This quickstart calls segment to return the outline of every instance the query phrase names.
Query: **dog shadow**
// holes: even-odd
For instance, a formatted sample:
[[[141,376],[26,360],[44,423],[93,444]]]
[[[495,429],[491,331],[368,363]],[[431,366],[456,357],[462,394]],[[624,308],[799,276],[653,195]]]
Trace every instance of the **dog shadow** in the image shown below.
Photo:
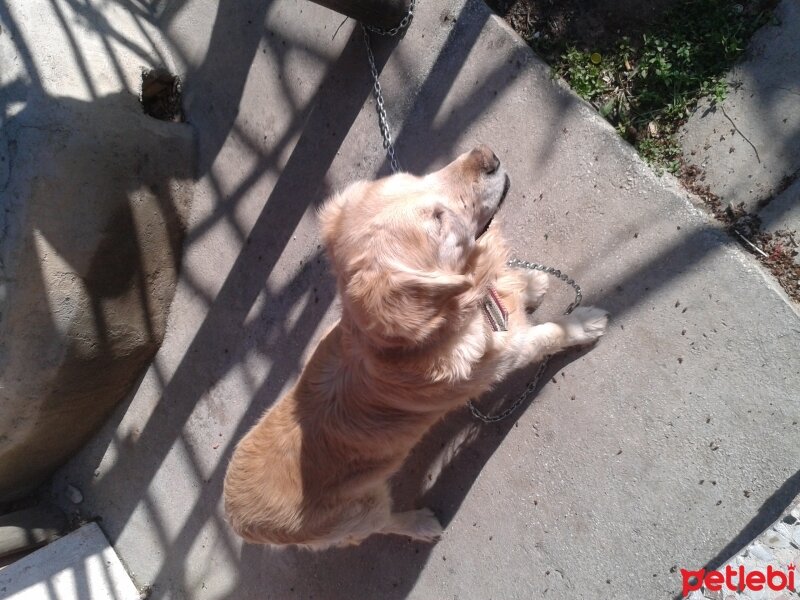
[[[268,590],[277,598],[323,598],[327,600],[351,600],[355,598],[381,598],[387,600],[400,600],[408,596],[436,546],[393,535],[374,535],[360,545],[315,552],[294,548],[275,549],[247,544],[242,546],[239,569],[242,576],[236,589],[228,596],[229,600],[251,597]],[[445,529],[453,520],[484,467],[525,412],[537,410],[536,395],[557,373],[591,349],[587,348],[559,355],[550,360],[535,391],[507,418],[497,423],[485,424],[473,417],[467,407],[452,412],[432,428],[414,449],[401,470],[393,479],[392,486],[395,510],[429,507],[435,512]],[[484,413],[496,414],[515,400],[535,375],[538,365],[532,365],[514,373],[479,401],[478,405]]]

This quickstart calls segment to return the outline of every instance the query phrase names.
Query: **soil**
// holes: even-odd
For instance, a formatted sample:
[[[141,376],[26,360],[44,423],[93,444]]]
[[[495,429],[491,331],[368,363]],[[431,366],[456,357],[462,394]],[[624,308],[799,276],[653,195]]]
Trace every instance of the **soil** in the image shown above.
[[[770,233],[763,230],[758,215],[745,211],[743,203],[736,206],[729,205],[724,207],[719,197],[715,195],[703,181],[703,171],[697,167],[684,165],[679,175],[681,183],[691,192],[701,198],[715,216],[725,227],[726,231],[774,275],[787,294],[796,302],[800,303],[800,263],[798,259],[800,244],[800,237],[795,231],[781,230]]]
[[[181,80],[164,69],[154,69],[142,72],[142,85],[140,98],[145,114],[160,120],[171,121],[183,121],[181,102]]]
[[[622,34],[635,39],[656,19],[678,1],[676,0],[487,0],[488,4],[501,16],[506,19],[521,36],[536,46],[548,60],[555,58],[568,43],[585,51],[602,51],[607,47],[617,43]],[[552,51],[556,56],[547,56]]]

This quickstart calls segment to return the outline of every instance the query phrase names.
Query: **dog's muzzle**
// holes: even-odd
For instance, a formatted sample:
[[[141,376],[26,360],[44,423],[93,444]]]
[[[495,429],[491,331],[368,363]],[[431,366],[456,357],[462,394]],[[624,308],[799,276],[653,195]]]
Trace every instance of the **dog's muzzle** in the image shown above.
[[[499,210],[507,196],[510,189],[510,178],[507,173],[505,175],[504,184],[502,192],[496,208],[494,212],[487,222],[485,226],[480,230],[476,236],[476,240],[483,235],[487,231],[493,220],[495,215]]]

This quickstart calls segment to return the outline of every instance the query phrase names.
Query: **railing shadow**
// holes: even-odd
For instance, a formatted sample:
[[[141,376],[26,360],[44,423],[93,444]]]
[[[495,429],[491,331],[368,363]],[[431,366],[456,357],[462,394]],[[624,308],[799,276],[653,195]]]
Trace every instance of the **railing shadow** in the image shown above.
[[[41,2],[36,8],[25,4],[0,6],[4,68],[0,88],[0,149],[2,205],[2,270],[7,306],[2,312],[4,341],[0,360],[3,382],[2,420],[12,425],[0,441],[0,465],[5,497],[17,497],[30,491],[89,438],[151,360],[162,339],[168,302],[176,280],[188,204],[180,184],[193,176],[191,140],[185,125],[152,121],[142,115],[136,99],[118,71],[115,53],[103,42],[116,84],[99,85],[86,63],[62,4]],[[69,95],[58,95],[51,62],[41,60],[25,23],[18,23],[18,13],[27,18],[34,14],[47,24],[55,24],[77,67],[73,78],[64,76]]]
[[[235,443],[298,373],[303,357],[329,316],[335,292],[320,250],[297,256],[290,250],[293,234],[302,221],[327,196],[331,166],[371,91],[358,30],[352,31],[339,57],[326,65],[324,77],[307,103],[293,94],[287,55],[299,45],[270,27],[274,3],[252,0],[234,10],[220,3],[207,50],[186,75],[186,111],[198,137],[198,173],[211,200],[211,208],[195,220],[187,233],[186,252],[202,245],[216,227],[229,227],[241,247],[219,289],[208,289],[197,263],[183,262],[181,299],[196,299],[206,311],[176,365],[159,356],[136,394],[120,407],[89,448],[73,462],[101,504],[91,504],[113,542],[123,537],[135,517],[155,531],[160,557],[146,557],[152,568],[136,575],[152,585],[151,598],[190,595],[199,584],[189,574],[197,569],[189,559],[206,530],[212,529],[217,563],[209,564],[209,578],[220,563],[235,570],[230,600],[326,591],[329,598],[407,598],[430,556],[431,547],[395,538],[372,538],[360,547],[319,554],[240,545],[228,530],[220,511],[222,477]],[[513,47],[505,60],[442,120],[436,120],[469,50],[478,42],[489,14],[479,10],[468,18],[458,19],[425,80],[398,137],[398,149],[410,168],[419,173],[454,153],[467,127],[492,107],[530,57],[529,51]],[[433,506],[446,524],[453,518],[484,466],[515,424],[514,418],[497,427],[476,427],[465,412],[456,413],[432,431],[417,449],[394,485],[399,506],[423,503]],[[727,241],[709,228],[643,263],[640,270],[617,278],[626,293],[601,295],[594,300],[619,316],[635,307]],[[259,49],[281,66],[283,105],[291,115],[284,130],[271,132],[268,149],[240,112],[246,84]],[[269,195],[251,228],[237,222],[238,207],[262,189]],[[215,398],[215,388],[233,372],[243,372],[242,398]],[[160,18],[150,17],[141,3],[127,2],[132,12],[167,26],[187,3],[175,3]],[[229,176],[230,164],[219,158],[229,143],[253,159]],[[549,145],[535,149],[540,166],[546,165],[558,140],[559,119],[553,120]],[[394,42],[376,42],[376,56],[381,69],[394,49]],[[556,114],[565,114],[578,101],[564,93]],[[551,363],[548,378],[576,356],[570,354]],[[519,389],[529,373],[521,373],[507,383],[507,389]],[[196,60],[195,48],[177,51],[190,66]],[[280,286],[267,283],[280,272],[288,272]],[[169,453],[179,453],[183,462],[166,464]],[[252,366],[253,357],[269,365],[261,370]],[[282,269],[285,261],[302,262],[302,266]],[[215,454],[207,451],[212,442],[221,446]],[[502,391],[486,399],[496,403]]]

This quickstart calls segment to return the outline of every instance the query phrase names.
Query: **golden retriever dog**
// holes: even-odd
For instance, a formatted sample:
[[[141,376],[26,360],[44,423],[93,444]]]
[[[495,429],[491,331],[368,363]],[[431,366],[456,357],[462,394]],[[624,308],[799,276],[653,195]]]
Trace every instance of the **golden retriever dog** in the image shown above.
[[[508,190],[508,178],[493,151],[481,145],[437,172],[422,177],[401,173],[372,182],[358,181],[327,201],[319,213],[323,238],[335,273],[342,304],[340,321],[322,339],[293,388],[272,407],[237,445],[224,480],[224,501],[227,517],[234,530],[249,542],[317,549],[358,543],[372,534],[400,534],[417,540],[434,541],[442,534],[442,526],[430,509],[393,512],[388,482],[426,431],[446,414],[485,392],[508,373],[572,346],[589,344],[605,333],[607,314],[598,308],[580,308],[557,321],[532,326],[524,311],[539,303],[548,283],[544,274],[507,267],[508,252],[495,221],[484,231]]]

